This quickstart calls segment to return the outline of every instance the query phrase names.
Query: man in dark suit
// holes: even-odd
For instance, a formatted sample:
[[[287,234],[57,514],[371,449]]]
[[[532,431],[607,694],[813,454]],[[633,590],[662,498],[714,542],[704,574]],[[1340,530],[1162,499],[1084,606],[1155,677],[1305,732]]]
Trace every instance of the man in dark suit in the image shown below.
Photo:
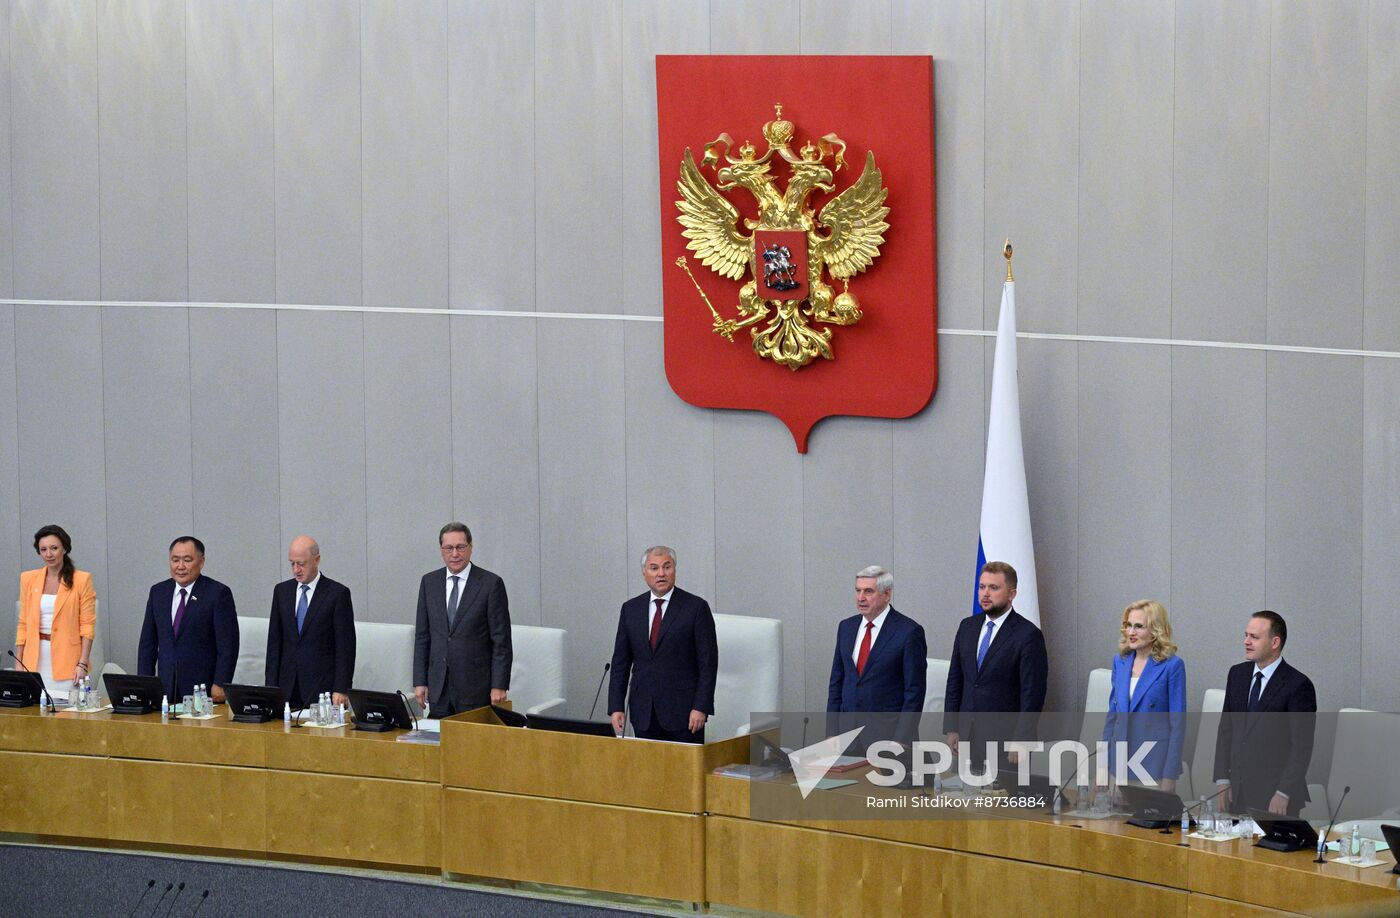
[[[890,606],[893,583],[893,575],[881,566],[870,566],[859,572],[854,582],[857,614],[840,621],[829,684],[827,712],[921,712],[925,697],[927,661],[926,639],[922,626]]]
[[[981,611],[960,622],[951,656],[945,696],[944,728],[950,748],[956,753],[961,739],[974,744],[1034,739],[1032,718],[1025,717],[1043,710],[1048,672],[1048,658],[1041,629],[1015,611],[1012,605],[1016,593],[1017,575],[1013,567],[1003,561],[986,562],[978,578],[978,599]],[[1018,762],[1016,751],[1006,752],[1003,762]],[[983,750],[974,748],[972,761],[978,761]]]
[[[1267,609],[1254,614],[1246,625],[1244,643],[1246,660],[1229,669],[1223,708],[1217,734],[1214,770],[1215,783],[1226,786],[1220,798],[1222,807],[1242,814],[1253,808],[1295,817],[1309,799],[1306,775],[1312,755],[1317,704],[1315,689],[1309,678],[1281,658],[1288,629],[1281,615]]]
[[[207,685],[214,702],[224,702],[224,686],[232,681],[239,651],[239,630],[234,598],[228,586],[201,575],[205,560],[205,545],[192,535],[176,538],[169,547],[170,578],[154,585],[150,589],[138,648],[138,674],[159,676],[167,697],[174,703],[191,693],[195,684]]]
[[[472,538],[467,525],[453,521],[442,528],[438,541],[445,566],[422,576],[418,598],[414,661],[414,691],[420,705],[430,702],[433,716],[443,717],[491,704],[499,704],[507,699],[512,663],[511,627],[506,589],[500,576],[471,564]]]
[[[713,714],[718,652],[714,619],[706,600],[675,587],[676,553],[665,545],[648,548],[642,556],[642,574],[650,590],[625,602],[621,609],[611,667],[609,710],[614,729],[620,734],[625,730],[629,680],[631,684],[630,715],[637,737],[703,744],[706,718]]]
[[[334,704],[346,704],[353,677],[356,646],[351,593],[346,586],[322,575],[319,570],[320,552],[316,541],[305,535],[294,538],[289,548],[288,558],[293,579],[279,583],[274,589],[269,622],[266,661],[266,684],[279,686],[294,710],[314,703],[321,693],[331,691]]]

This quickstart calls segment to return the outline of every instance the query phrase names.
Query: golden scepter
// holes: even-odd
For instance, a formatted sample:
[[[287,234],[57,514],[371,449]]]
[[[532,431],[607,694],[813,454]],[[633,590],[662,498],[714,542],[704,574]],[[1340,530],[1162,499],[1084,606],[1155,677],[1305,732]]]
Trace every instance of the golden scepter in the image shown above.
[[[676,261],[677,266],[683,269],[694,285],[697,291],[714,318],[714,329],[729,341],[733,342],[733,331],[724,331],[725,323],[693,275],[688,266],[687,259],[682,255]]]

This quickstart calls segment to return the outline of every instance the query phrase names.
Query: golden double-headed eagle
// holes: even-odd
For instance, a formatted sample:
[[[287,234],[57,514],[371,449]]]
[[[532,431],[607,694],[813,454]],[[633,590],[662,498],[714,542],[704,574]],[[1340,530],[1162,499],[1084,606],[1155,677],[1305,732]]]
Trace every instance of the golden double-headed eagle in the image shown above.
[[[682,199],[676,202],[688,247],[706,267],[733,281],[752,275],[739,291],[738,319],[722,318],[696,283],[713,316],[713,331],[731,341],[736,330],[749,327],[755,353],[795,371],[819,356],[832,360],[831,329],[811,325],[853,325],[863,317],[860,305],[849,289],[849,279],[869,268],[880,253],[889,208],[884,205],[888,193],[872,152],[868,152],[861,177],[816,212],[806,203],[813,191],[835,192],[834,174],[844,167],[845,143],[833,132],[792,152],[794,127],[777,104],[775,118],[762,127],[769,148],[761,157],[747,141],[732,156],[733,141],[727,133],[706,145],[699,167],[687,147],[677,185]],[[745,188],[758,203],[758,219],[744,218],[722,192]],[[781,158],[791,174],[783,191],[771,169]],[[843,283],[838,295],[823,280],[824,270]],[[701,172],[705,166],[715,170],[718,183],[712,185]],[[805,239],[795,252],[786,240]],[[684,255],[676,263],[690,274]]]

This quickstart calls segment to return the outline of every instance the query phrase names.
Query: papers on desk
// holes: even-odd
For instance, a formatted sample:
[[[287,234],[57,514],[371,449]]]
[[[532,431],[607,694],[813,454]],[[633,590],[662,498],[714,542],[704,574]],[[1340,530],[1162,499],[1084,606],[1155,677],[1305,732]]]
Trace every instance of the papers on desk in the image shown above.
[[[1230,842],[1235,840],[1238,836],[1230,833],[1214,834],[1205,834],[1199,831],[1189,833],[1187,837],[1210,842]]]
[[[439,719],[419,718],[416,723],[416,730],[421,732],[440,733],[440,725],[441,721]]]
[[[1354,858],[1350,856],[1343,856],[1330,859],[1329,863],[1340,864],[1360,868],[1367,868],[1390,863],[1379,859],[1363,860],[1359,854]]]
[[[429,731],[420,729],[407,732],[396,737],[396,742],[412,743],[419,744],[439,744],[441,740],[440,732]]]
[[[774,766],[766,766],[743,764],[731,764],[717,767],[712,774],[737,778],[745,780],[758,781],[768,780],[776,777],[782,773],[782,769]]]
[[[852,785],[858,783],[853,779],[842,779],[822,778],[813,786],[812,790],[827,790]],[[797,787],[799,786],[795,781],[792,786]]]
[[[303,721],[301,725],[304,727],[309,727],[321,729],[342,729],[348,725],[345,723],[325,723],[309,721]]]
[[[1390,850],[1390,845],[1386,842],[1382,840],[1374,840],[1377,852]],[[1328,850],[1333,851],[1341,851],[1341,840],[1335,840],[1327,843]],[[1349,845],[1349,836],[1346,840]]]
[[[84,715],[100,713],[113,710],[112,705],[108,704],[103,706],[84,710],[80,710],[75,707],[69,707],[58,710],[56,713],[61,714],[67,714]]]
[[[224,715],[217,713],[212,713],[205,715],[183,714],[178,715],[180,720],[207,720],[214,719]]]

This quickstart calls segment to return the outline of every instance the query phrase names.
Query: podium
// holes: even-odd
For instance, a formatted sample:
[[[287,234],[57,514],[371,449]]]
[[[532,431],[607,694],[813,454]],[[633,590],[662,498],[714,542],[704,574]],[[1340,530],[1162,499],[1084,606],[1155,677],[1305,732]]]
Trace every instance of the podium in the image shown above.
[[[447,873],[597,890],[653,898],[694,902],[705,901],[705,776],[716,766],[747,755],[747,737],[699,745],[580,735],[504,726],[488,707],[445,718],[441,724],[443,870]]]

